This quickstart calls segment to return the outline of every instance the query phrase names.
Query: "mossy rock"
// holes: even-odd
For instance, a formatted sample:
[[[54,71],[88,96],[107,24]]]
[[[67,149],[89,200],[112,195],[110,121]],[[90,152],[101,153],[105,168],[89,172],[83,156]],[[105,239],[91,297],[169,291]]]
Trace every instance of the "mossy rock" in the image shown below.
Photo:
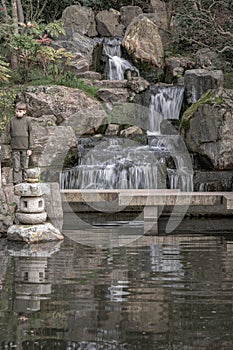
[[[201,97],[197,102],[192,104],[184,113],[182,116],[180,126],[180,130],[184,130],[185,131],[189,130],[190,126],[190,121],[193,116],[195,112],[199,107],[200,105],[207,104],[215,106],[217,105],[221,105],[224,101],[222,95],[223,89],[216,89],[212,90],[213,89],[209,90],[204,94]]]

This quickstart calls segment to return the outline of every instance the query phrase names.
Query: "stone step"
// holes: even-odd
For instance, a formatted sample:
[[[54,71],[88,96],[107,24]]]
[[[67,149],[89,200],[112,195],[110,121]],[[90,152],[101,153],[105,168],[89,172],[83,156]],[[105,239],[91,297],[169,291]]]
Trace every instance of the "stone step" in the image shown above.
[[[127,88],[127,80],[99,80],[93,81],[89,79],[83,79],[83,81],[86,85],[99,87],[100,88]]]

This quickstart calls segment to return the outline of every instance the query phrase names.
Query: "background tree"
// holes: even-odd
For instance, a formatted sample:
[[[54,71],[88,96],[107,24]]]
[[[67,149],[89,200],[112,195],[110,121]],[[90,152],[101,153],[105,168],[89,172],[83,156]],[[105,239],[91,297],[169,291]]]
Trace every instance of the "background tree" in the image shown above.
[[[1,15],[3,19],[4,22],[7,22],[9,18],[7,11],[6,1],[5,0],[1,0]]]
[[[233,4],[232,0],[172,0],[175,27],[174,34],[174,43],[179,51],[195,52],[199,48],[207,47],[221,54],[229,65],[232,65],[233,61]]]
[[[18,21],[19,23],[18,17],[17,4],[17,0],[11,0],[11,3],[12,19],[14,31],[14,34],[17,35],[19,31],[18,28]],[[18,60],[17,55],[15,50],[13,48],[11,55],[11,67],[13,68],[17,68],[18,66]]]

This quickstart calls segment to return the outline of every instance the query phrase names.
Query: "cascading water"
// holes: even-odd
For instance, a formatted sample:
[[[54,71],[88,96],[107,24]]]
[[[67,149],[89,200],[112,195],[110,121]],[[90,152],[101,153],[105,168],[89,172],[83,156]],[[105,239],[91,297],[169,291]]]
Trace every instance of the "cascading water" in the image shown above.
[[[158,160],[163,159],[164,155],[162,155],[161,150],[155,154],[156,148],[152,148],[148,146],[139,146],[135,147],[135,142],[129,140],[119,139],[106,139],[87,153],[87,154],[82,160],[80,165],[71,169],[67,170],[61,174],[60,183],[62,189],[72,189],[76,188],[85,189],[91,188],[100,189],[121,189],[166,188],[166,178]]]
[[[156,85],[151,89],[150,94],[149,117],[149,127],[148,134],[153,135],[160,134],[160,126],[161,122],[165,119],[179,119],[180,112],[183,100],[184,90],[184,86],[166,86]]]
[[[150,144],[157,142],[157,138],[161,139],[161,123],[167,119],[179,119],[181,109],[183,100],[184,90],[183,86],[156,85],[150,89],[149,122],[149,127],[147,133],[148,137],[150,137]],[[182,155],[177,150],[180,148],[174,147],[174,140],[178,137],[171,135],[163,135],[162,139],[163,145],[166,149],[168,149],[176,164],[175,168],[168,168],[167,170],[169,181],[169,185],[171,189],[175,189],[179,188],[185,191],[193,191],[193,176],[188,169],[190,169],[184,161]],[[176,148],[176,152],[172,151]]]
[[[108,57],[107,79],[112,80],[123,80],[124,78],[124,72],[128,69],[138,72],[137,73],[139,76],[139,72],[137,68],[133,66],[130,62],[121,57],[121,40],[119,39],[114,38],[114,39],[105,38],[103,42],[103,54]]]
[[[157,86],[151,92],[151,96],[148,117],[148,145],[142,146],[135,142],[125,139],[107,139],[100,141],[86,152],[83,152],[83,144],[78,150],[82,149],[81,156],[79,163],[76,167],[63,171],[60,175],[60,185],[62,189],[73,189],[77,188],[82,189],[147,189],[166,188],[179,189],[183,191],[192,191],[192,175],[190,161],[190,157],[186,157],[187,153],[180,141],[179,135],[173,134],[165,135],[161,133],[160,126],[161,121],[168,119],[178,119],[183,97],[183,87],[165,86]],[[171,158],[173,166],[169,166]]]

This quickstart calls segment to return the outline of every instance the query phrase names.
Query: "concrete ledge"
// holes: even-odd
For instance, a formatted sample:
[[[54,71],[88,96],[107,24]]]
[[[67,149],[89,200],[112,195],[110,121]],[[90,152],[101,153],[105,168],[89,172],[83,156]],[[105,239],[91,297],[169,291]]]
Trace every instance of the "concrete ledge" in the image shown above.
[[[223,196],[223,204],[226,208],[226,209],[230,210],[233,209],[233,193],[231,192],[226,192]]]
[[[219,205],[224,204],[227,209],[233,209],[233,193],[229,192],[180,192],[180,190],[159,189],[157,190],[152,189],[150,190],[141,189],[137,190],[95,190],[92,189],[88,190],[61,190],[62,201],[77,203],[111,202],[113,201],[118,202],[119,207],[128,205],[133,206],[153,206],[164,205],[168,206],[181,205],[201,206],[214,205]]]
[[[134,206],[145,205],[149,206],[162,205],[170,206],[179,205],[190,205],[194,206],[209,205],[214,205],[221,204],[222,200],[222,193],[211,192],[182,192],[178,191],[174,192],[171,192],[168,190],[163,193],[150,193],[143,195],[136,191],[132,196],[132,200],[130,201],[130,205]],[[129,201],[129,195],[124,193],[120,193],[119,198],[119,204],[122,205],[126,204],[127,201]]]

